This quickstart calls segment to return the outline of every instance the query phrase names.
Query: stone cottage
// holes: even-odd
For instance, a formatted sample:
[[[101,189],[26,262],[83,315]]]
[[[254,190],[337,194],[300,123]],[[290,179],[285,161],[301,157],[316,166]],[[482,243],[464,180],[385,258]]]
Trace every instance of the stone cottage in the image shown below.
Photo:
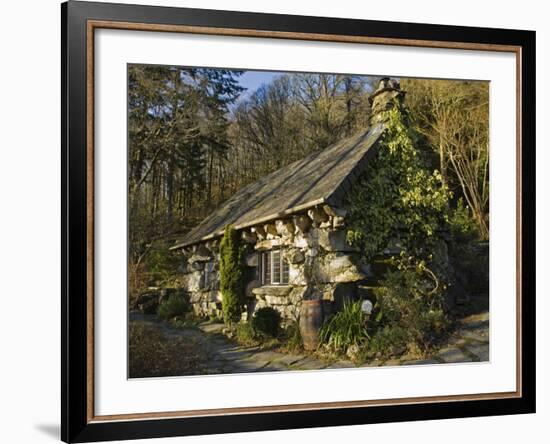
[[[219,290],[219,244],[225,228],[228,224],[240,231],[246,248],[247,310],[243,317],[250,316],[259,308],[269,306],[279,311],[284,319],[297,319],[302,301],[306,299],[324,300],[323,311],[334,312],[341,308],[344,298],[368,297],[368,279],[372,277],[369,265],[362,262],[358,251],[346,242],[346,218],[345,197],[376,151],[378,142],[385,129],[385,125],[379,114],[396,101],[401,102],[404,95],[397,81],[385,77],[370,98],[372,108],[371,125],[367,130],[337,143],[280,169],[241,189],[170,249],[182,253],[184,260],[180,282],[184,290],[188,292],[195,314],[220,316],[222,296]]]

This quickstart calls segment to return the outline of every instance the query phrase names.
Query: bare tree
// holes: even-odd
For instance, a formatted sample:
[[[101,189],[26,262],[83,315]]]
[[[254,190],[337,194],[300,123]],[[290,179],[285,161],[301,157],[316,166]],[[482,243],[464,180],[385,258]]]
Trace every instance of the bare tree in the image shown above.
[[[468,82],[425,80],[404,80],[402,84],[408,95],[408,107],[420,133],[424,135],[438,156],[440,170],[444,183],[462,195],[467,203],[477,224],[481,239],[489,239],[489,144],[488,127],[489,123],[488,86],[487,82]]]

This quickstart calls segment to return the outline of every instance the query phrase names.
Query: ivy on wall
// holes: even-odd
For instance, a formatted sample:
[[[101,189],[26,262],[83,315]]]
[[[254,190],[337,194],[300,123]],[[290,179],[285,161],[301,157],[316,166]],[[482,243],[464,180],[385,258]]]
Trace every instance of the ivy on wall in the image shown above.
[[[450,192],[442,182],[441,174],[436,170],[430,173],[424,164],[414,142],[415,136],[406,121],[407,116],[397,105],[384,113],[387,129],[379,143],[377,155],[372,159],[363,175],[355,185],[347,203],[350,213],[349,219],[348,242],[361,248],[367,260],[384,249],[392,240],[397,239],[402,247],[407,253],[424,259],[428,258],[437,240],[438,231],[448,220]]]
[[[405,352],[423,354],[428,350],[433,340],[447,325],[447,319],[442,307],[446,278],[437,258],[437,247],[443,242],[441,229],[448,228],[450,191],[443,183],[440,173],[436,170],[432,172],[427,168],[416,145],[415,134],[407,123],[407,115],[397,104],[383,115],[387,128],[380,142],[377,153],[348,197],[349,219],[348,242],[359,247],[367,261],[371,261],[390,245],[399,247],[399,255],[393,250],[386,272],[373,292],[376,300],[373,316],[369,329],[371,338],[365,352],[374,356],[397,356]]]

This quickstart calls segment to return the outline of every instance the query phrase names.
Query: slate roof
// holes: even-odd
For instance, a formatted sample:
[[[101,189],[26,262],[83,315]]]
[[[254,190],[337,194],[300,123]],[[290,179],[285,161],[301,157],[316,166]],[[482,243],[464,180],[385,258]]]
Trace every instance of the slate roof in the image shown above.
[[[336,207],[341,206],[342,200],[347,190],[363,169],[375,151],[374,147],[385,129],[383,124],[376,124],[365,131],[340,141],[323,150],[317,151],[264,177],[242,188],[186,235],[181,242],[170,248],[175,249],[184,247],[222,235],[226,225],[231,225],[239,229],[263,223],[325,203]]]

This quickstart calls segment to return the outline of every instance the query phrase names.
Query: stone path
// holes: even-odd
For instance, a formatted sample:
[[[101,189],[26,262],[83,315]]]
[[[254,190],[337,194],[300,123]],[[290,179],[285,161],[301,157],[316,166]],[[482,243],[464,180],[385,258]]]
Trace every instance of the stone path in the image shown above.
[[[209,373],[235,373],[262,372],[288,370],[303,370],[322,369],[328,367],[329,363],[320,360],[311,356],[307,356],[303,354],[294,354],[284,353],[272,350],[266,350],[256,346],[248,347],[239,345],[229,340],[221,334],[224,324],[213,324],[205,323],[198,326],[202,332],[215,337],[209,345],[209,354],[212,364]]]
[[[164,322],[158,321],[155,315],[147,315],[130,313],[130,322],[136,322],[146,324],[161,329],[167,337],[180,337],[194,342],[197,347],[202,347],[208,357],[202,370],[204,374],[245,373],[262,371],[261,372],[288,370],[308,370],[328,368],[343,368],[341,367],[334,367],[328,362],[303,354],[292,354],[252,347],[242,346],[230,340],[221,333],[225,324],[206,322],[198,325],[198,328],[175,328]],[[355,367],[350,361],[347,366]],[[346,362],[338,364],[346,365]]]
[[[437,357],[443,362],[451,363],[456,362],[476,362],[489,361],[489,312],[482,312],[482,313],[471,315],[459,321],[457,328],[451,336],[447,346],[440,349]]]
[[[203,374],[215,374],[261,372],[288,370],[308,370],[354,368],[358,366],[350,361],[325,361],[312,355],[283,353],[278,351],[242,346],[227,338],[222,332],[224,325],[220,323],[205,322],[194,328],[175,328],[164,322],[158,321],[154,315],[146,315],[130,313],[130,321],[148,324],[160,329],[169,337],[179,337],[191,341],[205,352],[206,358],[200,369]],[[416,360],[406,356],[390,360],[376,360],[360,365],[362,367],[414,365],[489,361],[489,312],[482,312],[461,319],[450,337],[436,353],[427,359]]]

